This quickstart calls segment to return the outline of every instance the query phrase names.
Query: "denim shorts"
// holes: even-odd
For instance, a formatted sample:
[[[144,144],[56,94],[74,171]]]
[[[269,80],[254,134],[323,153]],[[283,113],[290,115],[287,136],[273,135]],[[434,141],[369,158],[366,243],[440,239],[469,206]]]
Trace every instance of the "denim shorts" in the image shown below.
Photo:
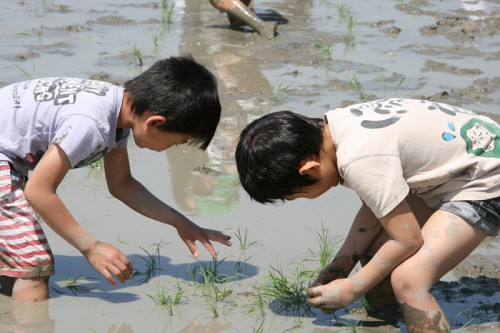
[[[498,236],[500,225],[500,197],[496,198],[478,201],[453,201],[441,203],[437,208],[446,211],[453,213],[459,216],[474,226],[483,231],[490,236]]]

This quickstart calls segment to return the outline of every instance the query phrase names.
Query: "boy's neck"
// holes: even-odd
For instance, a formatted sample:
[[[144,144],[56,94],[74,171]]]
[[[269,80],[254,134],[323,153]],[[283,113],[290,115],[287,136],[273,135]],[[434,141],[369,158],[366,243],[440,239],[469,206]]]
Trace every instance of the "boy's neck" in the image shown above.
[[[322,146],[323,154],[324,152],[326,158],[330,160],[336,165],[337,163],[336,153],[336,149],[334,144],[328,124],[323,125],[323,139]]]
[[[131,100],[127,91],[125,91],[123,95],[123,97],[119,115],[118,119],[117,126],[118,129],[127,128],[131,128],[132,120],[134,114],[133,113],[131,109],[131,104],[132,104]]]

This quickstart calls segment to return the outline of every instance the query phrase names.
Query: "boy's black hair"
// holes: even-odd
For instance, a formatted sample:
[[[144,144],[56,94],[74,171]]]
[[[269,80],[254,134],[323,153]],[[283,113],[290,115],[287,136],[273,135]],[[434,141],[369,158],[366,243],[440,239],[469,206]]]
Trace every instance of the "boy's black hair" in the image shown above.
[[[213,137],[220,119],[221,107],[218,94],[216,78],[206,67],[196,62],[192,56],[188,54],[183,56],[171,57],[157,62],[144,72],[124,84],[125,91],[129,92],[131,100],[131,106],[134,113],[141,115],[147,110],[151,111],[154,115],[160,115],[165,117],[166,121],[157,125],[160,130],[178,133],[184,133],[193,135],[193,139],[190,143],[200,145],[200,149],[205,150]]]
[[[241,133],[235,155],[240,181],[243,187],[253,200],[263,203],[273,203],[279,200],[284,200],[285,196],[300,192],[302,188],[313,184],[317,181],[308,176],[299,174],[300,162],[311,156],[319,156],[323,141],[323,130],[324,120],[319,118],[310,118],[288,111],[279,111],[264,116],[250,123]]]

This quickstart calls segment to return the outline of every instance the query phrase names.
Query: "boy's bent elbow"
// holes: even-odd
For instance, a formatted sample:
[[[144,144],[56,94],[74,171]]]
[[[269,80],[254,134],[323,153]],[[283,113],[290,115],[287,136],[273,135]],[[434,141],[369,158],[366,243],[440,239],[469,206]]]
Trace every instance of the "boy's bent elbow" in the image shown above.
[[[47,196],[56,192],[48,190],[44,188],[40,188],[33,186],[32,186],[28,183],[25,188],[24,191],[24,196],[27,202],[33,207],[39,206],[37,204],[43,200],[46,200]]]

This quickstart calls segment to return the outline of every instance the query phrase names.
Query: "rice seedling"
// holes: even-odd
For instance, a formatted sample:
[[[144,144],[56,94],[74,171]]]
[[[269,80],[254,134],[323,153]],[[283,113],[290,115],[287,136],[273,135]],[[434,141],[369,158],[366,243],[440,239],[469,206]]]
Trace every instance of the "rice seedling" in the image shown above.
[[[253,293],[252,297],[248,298],[250,299],[250,303],[249,303],[244,306],[245,310],[246,313],[252,315],[257,314],[261,317],[265,317],[265,308],[267,303],[261,291],[257,285],[254,285],[253,288],[255,292]]]
[[[319,40],[319,39],[315,41],[314,47],[322,53],[328,60],[329,61],[333,59],[333,44],[331,40]]]
[[[307,315],[312,312],[311,307],[307,304],[305,292],[307,288],[306,282],[302,277],[302,272],[297,269],[292,276],[286,276],[280,268],[271,267],[265,283],[258,287],[263,297],[277,313],[286,313],[299,316]]]
[[[387,82],[394,82],[396,78],[397,80],[397,81],[393,89],[391,90],[395,91],[399,90],[405,81],[406,79],[407,78],[403,75],[393,74],[392,77],[388,78],[387,77],[385,74],[385,70],[380,73],[380,78],[384,85],[384,89],[387,90]]]
[[[93,280],[97,280],[96,278],[79,275],[75,278],[64,279],[59,282],[60,286],[69,290],[73,295],[78,296],[78,294],[91,292],[90,291],[94,288],[86,284],[89,281]],[[59,294],[63,294],[65,293],[59,290],[54,287],[51,288]]]
[[[356,39],[354,31],[354,27],[356,23],[356,19],[350,7],[342,3],[337,6],[337,12],[339,19],[341,23],[345,24],[345,32],[343,36],[344,49],[344,53],[345,53],[354,48]]]
[[[162,1],[162,22],[164,29],[165,29],[172,24],[173,20],[173,14],[175,6],[175,1],[163,0]]]
[[[324,6],[329,9],[333,7],[333,4],[331,0],[321,0],[318,2]]]
[[[150,253],[145,249],[141,247],[141,249],[148,255],[145,257],[140,256],[140,259],[144,261],[146,265],[144,271],[140,271],[135,269],[132,275],[133,279],[139,276],[139,283],[141,284],[146,282],[150,280],[150,279],[158,274],[159,270],[161,270],[160,265],[160,248],[161,242],[156,245],[154,253]]]
[[[138,47],[134,45],[131,52],[132,58],[129,63],[129,67],[130,66],[137,68],[142,68],[143,64],[143,59],[142,52]]]
[[[249,241],[248,238],[248,232],[246,227],[243,233],[239,227],[238,228],[235,234],[235,235],[239,242],[240,248],[242,251],[246,250],[250,247],[258,243],[257,241]]]
[[[51,11],[50,10],[52,6],[53,8],[54,2],[53,0],[47,1],[49,0],[37,0],[36,2],[35,0],[35,5],[34,10],[35,16],[44,16],[47,12]]]
[[[354,88],[357,93],[359,97],[362,101],[367,101],[368,99],[368,97],[364,91],[364,89],[361,83],[355,74],[353,74],[353,76],[349,81],[350,85]]]
[[[191,272],[193,279],[201,284],[205,285],[217,283],[220,284],[226,283],[234,279],[237,276],[233,276],[219,272],[219,267],[226,259],[219,260],[214,258],[211,262],[205,263],[198,260],[198,264],[197,264],[192,268]],[[197,280],[198,276],[201,279]]]
[[[279,83],[272,85],[272,100],[274,103],[276,105],[280,103],[294,91],[295,90],[290,87],[294,84],[292,83],[286,85],[281,82],[277,82]]]
[[[219,317],[219,302],[223,301],[232,294],[233,290],[229,287],[222,287],[218,285],[213,283],[207,284],[202,284],[202,296],[205,301],[209,307],[214,317]]]
[[[245,275],[244,272],[246,271],[247,267],[247,261],[252,257],[248,257],[244,259],[243,260],[241,256],[239,260],[235,263],[235,270],[238,274],[237,275],[241,276]]]
[[[15,66],[21,71],[26,78],[33,79],[34,77],[35,76],[31,74],[27,71],[18,65],[16,64]],[[34,69],[33,67],[33,71],[34,73]]]
[[[333,259],[337,251],[337,247],[339,242],[328,233],[327,228],[326,230],[322,224],[321,231],[316,234],[317,238],[319,249],[318,251],[314,251],[309,249],[310,254],[319,259],[305,259],[305,261],[318,261],[319,263],[318,271],[326,267]]]
[[[457,314],[456,318],[463,316],[467,321],[464,323],[457,323],[457,325],[463,328],[474,322],[478,323],[482,323],[491,321],[495,321],[498,315],[498,310],[495,310],[495,305],[487,304],[479,302],[475,304],[467,304],[461,312]]]
[[[400,76],[402,77],[398,80],[398,84],[397,82],[395,89],[394,87],[394,90],[399,90],[399,89],[403,84],[406,78],[405,76]]]
[[[153,54],[158,55],[160,47],[163,45],[165,36],[165,31],[164,29],[160,29],[155,32],[152,37],[153,46],[152,49]]]
[[[181,287],[177,280],[177,291],[172,297],[165,287],[159,287],[154,295],[148,295],[157,305],[164,306],[169,314],[169,315],[173,316],[173,306],[179,304],[183,297],[185,291]]]
[[[264,331],[264,325],[265,321],[263,320],[261,320],[258,326],[253,326],[252,328],[252,332],[255,333],[263,333]]]

